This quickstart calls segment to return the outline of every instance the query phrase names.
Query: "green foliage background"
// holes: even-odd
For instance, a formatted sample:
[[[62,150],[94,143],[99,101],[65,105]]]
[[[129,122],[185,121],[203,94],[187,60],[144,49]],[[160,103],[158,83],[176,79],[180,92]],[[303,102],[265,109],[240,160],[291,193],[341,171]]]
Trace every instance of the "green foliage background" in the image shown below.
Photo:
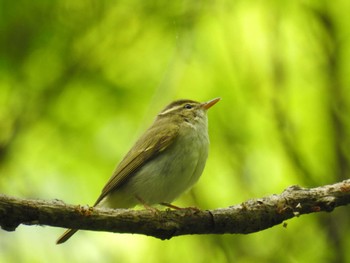
[[[60,199],[73,204],[92,204],[117,163],[158,112],[173,99],[186,98],[203,101],[220,96],[223,100],[209,111],[211,150],[205,171],[195,188],[176,202],[179,206],[195,205],[203,209],[224,207],[257,197],[278,193],[294,183],[308,188],[349,178],[350,140],[350,2],[345,0],[325,1],[242,1],[179,1],[109,1],[53,0],[49,1],[1,0],[0,5],[0,193],[29,198]],[[135,235],[81,232],[64,245],[56,246],[54,242],[63,229],[20,226],[15,233],[0,231],[0,262],[333,262],[350,262],[349,208],[343,207],[330,214],[313,214],[289,221],[286,229],[281,226],[250,235],[185,236],[166,241]]]

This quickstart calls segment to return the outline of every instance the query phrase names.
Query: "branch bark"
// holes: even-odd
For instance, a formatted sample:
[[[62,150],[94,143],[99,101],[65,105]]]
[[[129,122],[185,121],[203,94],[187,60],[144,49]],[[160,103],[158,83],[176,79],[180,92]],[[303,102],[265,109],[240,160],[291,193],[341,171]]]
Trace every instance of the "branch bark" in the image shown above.
[[[187,209],[158,211],[145,210],[93,208],[66,204],[58,200],[49,201],[21,199],[0,194],[0,227],[7,231],[14,231],[20,224],[31,225],[45,225],[68,228],[121,233],[134,233],[147,235],[162,239],[169,239],[175,236],[190,234],[222,234],[226,233],[237,234],[246,234],[263,230],[282,223],[286,220],[305,214],[324,211],[331,212],[336,207],[350,204],[350,179],[337,183],[309,189],[296,186],[289,187],[280,194],[249,200],[238,205],[212,210]]]

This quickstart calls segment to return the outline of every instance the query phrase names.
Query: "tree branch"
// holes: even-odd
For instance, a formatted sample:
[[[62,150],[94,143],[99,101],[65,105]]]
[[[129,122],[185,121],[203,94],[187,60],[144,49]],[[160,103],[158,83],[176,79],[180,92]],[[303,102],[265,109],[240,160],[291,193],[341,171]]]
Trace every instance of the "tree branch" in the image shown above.
[[[169,239],[175,236],[190,234],[215,234],[234,233],[246,234],[263,230],[279,224],[288,219],[305,214],[324,211],[331,212],[336,207],[350,204],[350,179],[334,184],[308,189],[297,186],[292,186],[283,191],[281,195],[272,195],[267,197],[249,200],[238,205],[212,210],[206,210],[188,209],[159,211],[145,210],[95,208],[69,205],[57,200],[51,201],[20,199],[0,194],[0,226],[7,231],[14,231],[19,224],[32,225],[45,225],[68,228],[123,233],[138,233],[162,239]]]

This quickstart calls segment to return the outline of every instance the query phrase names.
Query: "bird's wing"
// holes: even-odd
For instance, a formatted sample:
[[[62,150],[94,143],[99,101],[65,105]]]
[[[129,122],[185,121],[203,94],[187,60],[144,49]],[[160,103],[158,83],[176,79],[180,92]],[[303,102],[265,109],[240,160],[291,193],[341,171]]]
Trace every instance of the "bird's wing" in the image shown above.
[[[116,189],[131,176],[148,161],[152,158],[156,157],[160,153],[169,147],[174,141],[177,137],[179,132],[179,127],[176,125],[169,127],[168,124],[166,129],[161,129],[157,128],[157,132],[154,131],[154,126],[150,127],[135,144],[119,164],[106,184],[97,200],[94,205],[95,206],[105,197],[110,193]]]

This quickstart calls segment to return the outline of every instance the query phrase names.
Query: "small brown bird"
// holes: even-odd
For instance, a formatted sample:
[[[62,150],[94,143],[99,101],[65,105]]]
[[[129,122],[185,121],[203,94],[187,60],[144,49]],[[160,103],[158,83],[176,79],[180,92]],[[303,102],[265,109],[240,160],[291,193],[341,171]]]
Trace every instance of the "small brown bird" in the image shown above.
[[[154,122],[138,140],[118,165],[93,206],[109,207],[112,208],[130,208],[140,203],[147,205],[151,205],[163,203],[169,204],[184,192],[190,188],[196,183],[203,171],[208,154],[209,138],[207,124],[207,110],[219,101],[220,97],[203,103],[190,100],[180,100],[173,102],[163,109],[157,116]],[[57,241],[58,245],[68,240],[78,229],[68,229]]]

